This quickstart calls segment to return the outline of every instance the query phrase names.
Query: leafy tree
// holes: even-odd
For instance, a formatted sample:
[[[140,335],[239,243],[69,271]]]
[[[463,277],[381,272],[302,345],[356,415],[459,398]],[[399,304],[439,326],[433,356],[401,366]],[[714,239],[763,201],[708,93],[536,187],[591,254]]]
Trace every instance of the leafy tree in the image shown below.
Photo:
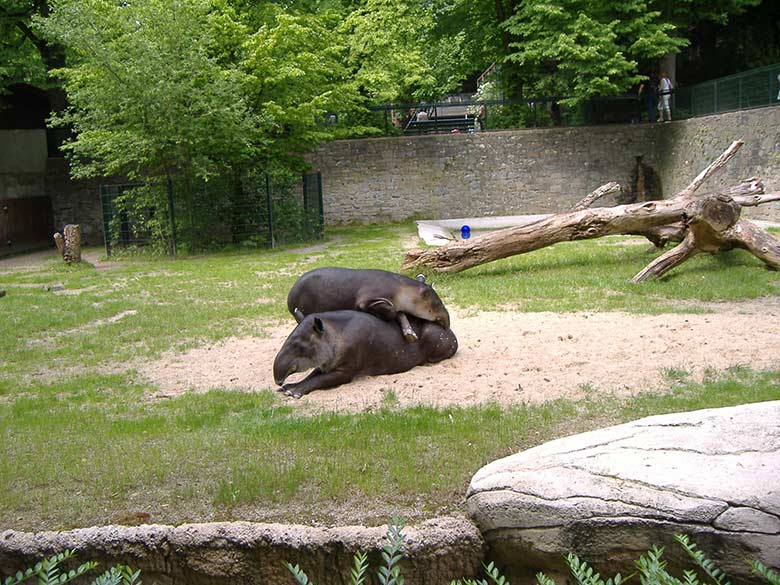
[[[358,86],[373,102],[384,103],[408,99],[423,99],[435,93],[436,79],[432,72],[431,64],[426,55],[426,41],[433,22],[430,10],[424,4],[402,0],[362,0],[347,17],[341,29],[349,44],[347,63]]]
[[[294,162],[290,155],[301,155],[319,143],[334,137],[334,129],[325,123],[330,115],[348,115],[362,108],[362,100],[344,62],[347,50],[337,29],[338,16],[328,10],[318,14],[294,15],[275,7],[262,26],[248,38],[245,48],[246,54],[242,64],[247,76],[247,93],[250,107],[258,115],[262,137],[261,160],[271,161],[282,153],[286,164]]]
[[[660,12],[649,10],[646,0],[629,0],[619,3],[603,0],[596,2],[584,0],[526,0],[506,22],[505,27],[517,40],[510,44],[512,51],[506,58],[518,66],[526,85],[526,93],[533,96],[565,96],[561,103],[572,105],[596,96],[619,94],[643,78],[637,73],[639,60],[656,59],[671,51],[677,51],[685,42],[670,35],[675,27],[660,20]]]
[[[243,95],[244,74],[229,62],[229,53],[237,51],[245,33],[227,9],[222,10],[207,0],[151,0],[135,3],[106,0],[62,0],[56,4],[50,17],[41,21],[43,30],[69,50],[69,65],[56,71],[67,91],[70,107],[56,122],[72,126],[76,135],[64,147],[71,155],[73,173],[77,176],[120,174],[134,179],[146,176],[163,176],[176,172],[207,178],[218,171],[220,165],[249,159],[254,153],[257,125]]]
[[[49,51],[45,44],[30,28],[30,20],[33,12],[31,3],[20,0],[7,0],[0,8],[0,93],[10,85],[17,83],[26,83],[43,89],[47,89],[47,74],[40,50]]]

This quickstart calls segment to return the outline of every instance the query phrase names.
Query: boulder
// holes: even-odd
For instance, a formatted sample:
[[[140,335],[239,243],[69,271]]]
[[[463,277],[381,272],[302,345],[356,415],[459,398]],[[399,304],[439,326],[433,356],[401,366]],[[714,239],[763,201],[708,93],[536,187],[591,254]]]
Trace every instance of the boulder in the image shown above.
[[[467,495],[467,509],[488,543],[488,556],[504,567],[508,576],[523,578],[541,569],[552,576],[566,574],[565,553],[572,552],[592,564],[606,577],[619,571],[624,576],[634,571],[633,561],[654,545],[667,547],[664,555],[673,570],[692,567],[685,552],[674,540],[674,533],[687,533],[700,549],[738,582],[757,582],[745,560],[756,559],[771,567],[780,567],[780,401],[649,417],[625,424],[555,440],[494,462],[480,469],[472,479]]]

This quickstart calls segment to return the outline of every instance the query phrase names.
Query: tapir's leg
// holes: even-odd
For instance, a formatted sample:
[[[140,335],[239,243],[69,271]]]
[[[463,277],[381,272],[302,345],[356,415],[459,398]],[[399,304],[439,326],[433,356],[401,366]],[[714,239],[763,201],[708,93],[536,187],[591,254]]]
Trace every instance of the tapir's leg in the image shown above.
[[[396,318],[407,341],[414,342],[418,340],[418,337],[411,326],[407,317],[405,313],[401,312],[397,312]]]
[[[303,381],[297,383],[284,385],[280,390],[287,395],[296,398],[300,398],[314,390],[334,387],[348,382],[352,380],[353,374],[349,372],[339,370],[323,373],[319,368],[315,368]]]
[[[295,307],[292,313],[297,323],[298,323],[302,322],[305,317],[301,310],[297,307]]]

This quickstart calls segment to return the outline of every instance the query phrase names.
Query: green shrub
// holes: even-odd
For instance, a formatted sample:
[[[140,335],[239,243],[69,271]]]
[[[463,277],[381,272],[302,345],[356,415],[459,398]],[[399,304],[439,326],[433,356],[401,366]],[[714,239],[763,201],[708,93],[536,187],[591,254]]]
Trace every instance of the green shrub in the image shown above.
[[[45,559],[37,563],[32,567],[0,580],[1,585],[15,585],[36,578],[38,585],[61,585],[69,582],[95,569],[100,564],[95,561],[89,561],[70,571],[62,571],[60,565],[73,557],[76,553],[70,549]],[[128,566],[119,565],[109,569],[91,582],[92,585],[142,585],[139,577],[140,571],[133,572]]]

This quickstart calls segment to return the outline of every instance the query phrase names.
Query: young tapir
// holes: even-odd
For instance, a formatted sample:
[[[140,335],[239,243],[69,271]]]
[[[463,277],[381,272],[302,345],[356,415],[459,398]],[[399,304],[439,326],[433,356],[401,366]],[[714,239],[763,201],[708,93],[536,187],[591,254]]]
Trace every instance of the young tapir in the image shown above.
[[[286,395],[298,398],[314,390],[333,387],[346,383],[359,376],[389,374],[403,372],[421,364],[438,362],[454,355],[458,346],[457,339],[452,331],[432,322],[410,317],[410,325],[419,339],[417,343],[407,343],[400,329],[395,323],[382,320],[370,314],[351,310],[308,314],[297,326],[287,339],[275,359],[273,367],[275,381]],[[315,368],[308,376],[298,383],[284,384],[285,380],[293,373],[306,371]]]
[[[413,328],[409,324],[405,314],[412,315],[424,320],[436,322],[445,329],[449,329],[450,323],[449,315],[441,300],[432,287],[424,282],[424,276],[416,280],[389,271],[370,269],[352,269],[332,267],[316,269],[303,274],[290,290],[287,301],[289,310],[299,323],[309,314],[329,311],[353,309],[370,313],[386,320],[398,320],[406,339],[412,342],[418,338]]]

